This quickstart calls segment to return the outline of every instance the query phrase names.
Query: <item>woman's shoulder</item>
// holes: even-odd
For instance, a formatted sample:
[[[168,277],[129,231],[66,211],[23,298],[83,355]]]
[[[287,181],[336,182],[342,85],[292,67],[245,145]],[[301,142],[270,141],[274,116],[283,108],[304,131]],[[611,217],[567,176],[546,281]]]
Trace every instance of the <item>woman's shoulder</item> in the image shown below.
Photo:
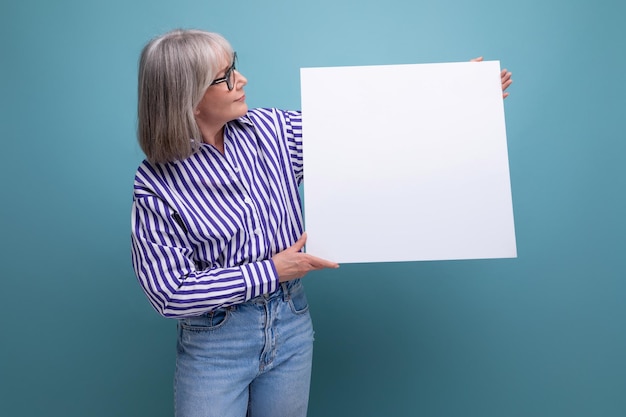
[[[148,160],[149,159],[144,159],[139,165],[136,171],[135,176],[135,185],[141,184],[146,186],[158,183],[164,182],[168,172],[167,165],[172,163],[154,163]]]
[[[144,159],[139,165],[136,171],[135,178],[136,181],[155,182],[166,182],[170,180],[176,179],[182,175],[187,171],[189,167],[200,164],[204,161],[210,158],[209,146],[204,144],[199,144],[196,150],[186,158],[162,163],[153,162],[148,159]]]

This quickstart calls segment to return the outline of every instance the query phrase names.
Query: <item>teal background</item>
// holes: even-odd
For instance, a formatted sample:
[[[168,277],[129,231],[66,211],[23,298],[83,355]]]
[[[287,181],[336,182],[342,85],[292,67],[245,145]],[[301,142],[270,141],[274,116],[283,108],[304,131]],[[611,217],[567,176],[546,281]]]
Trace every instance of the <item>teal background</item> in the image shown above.
[[[518,259],[382,264],[343,265],[339,271],[314,272],[305,279],[316,329],[316,349],[309,416],[351,416],[508,417],[519,416],[626,416],[626,236],[625,27],[626,3],[606,0],[530,0],[504,3],[492,0],[282,1],[76,1],[13,0],[0,4],[0,114],[2,142],[0,225],[2,246],[0,253],[0,416],[172,416],[172,381],[176,325],[153,312],[136,281],[130,265],[129,230],[132,178],[142,155],[135,141],[136,72],[139,50],[150,37],[179,26],[222,32],[238,50],[240,69],[249,79],[247,91],[249,105],[299,108],[299,67],[464,61],[481,54],[512,70],[515,81],[505,105],[518,251]],[[403,80],[373,80],[401,89]]]

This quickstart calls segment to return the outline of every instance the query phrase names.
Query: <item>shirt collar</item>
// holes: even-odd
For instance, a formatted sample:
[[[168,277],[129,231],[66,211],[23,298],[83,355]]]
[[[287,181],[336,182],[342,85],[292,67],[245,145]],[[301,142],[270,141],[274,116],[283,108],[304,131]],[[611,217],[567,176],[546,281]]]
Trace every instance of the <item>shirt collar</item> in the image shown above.
[[[253,126],[253,124],[248,115],[248,114],[245,115],[237,119],[235,119],[241,123]]]

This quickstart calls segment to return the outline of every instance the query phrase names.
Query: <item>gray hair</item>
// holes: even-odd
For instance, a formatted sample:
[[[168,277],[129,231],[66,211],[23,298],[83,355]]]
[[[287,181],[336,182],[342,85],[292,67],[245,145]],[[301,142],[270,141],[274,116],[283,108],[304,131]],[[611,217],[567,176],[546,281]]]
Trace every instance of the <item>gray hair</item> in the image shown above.
[[[187,158],[197,149],[202,140],[194,115],[194,110],[201,100],[205,92],[218,73],[225,57],[232,57],[233,51],[228,41],[219,34],[196,30],[174,30],[151,40],[142,51],[139,64],[138,91],[138,142],[149,160],[154,163],[164,163]]]

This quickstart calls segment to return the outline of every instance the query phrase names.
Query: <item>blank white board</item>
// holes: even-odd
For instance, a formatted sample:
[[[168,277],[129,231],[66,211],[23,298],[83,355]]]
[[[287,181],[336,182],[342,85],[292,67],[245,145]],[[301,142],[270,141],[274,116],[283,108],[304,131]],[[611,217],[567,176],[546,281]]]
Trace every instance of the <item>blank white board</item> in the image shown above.
[[[454,63],[311,68],[301,68],[301,93],[303,117],[303,134],[305,226],[308,235],[306,253],[341,263],[501,258],[517,257],[499,61]]]

